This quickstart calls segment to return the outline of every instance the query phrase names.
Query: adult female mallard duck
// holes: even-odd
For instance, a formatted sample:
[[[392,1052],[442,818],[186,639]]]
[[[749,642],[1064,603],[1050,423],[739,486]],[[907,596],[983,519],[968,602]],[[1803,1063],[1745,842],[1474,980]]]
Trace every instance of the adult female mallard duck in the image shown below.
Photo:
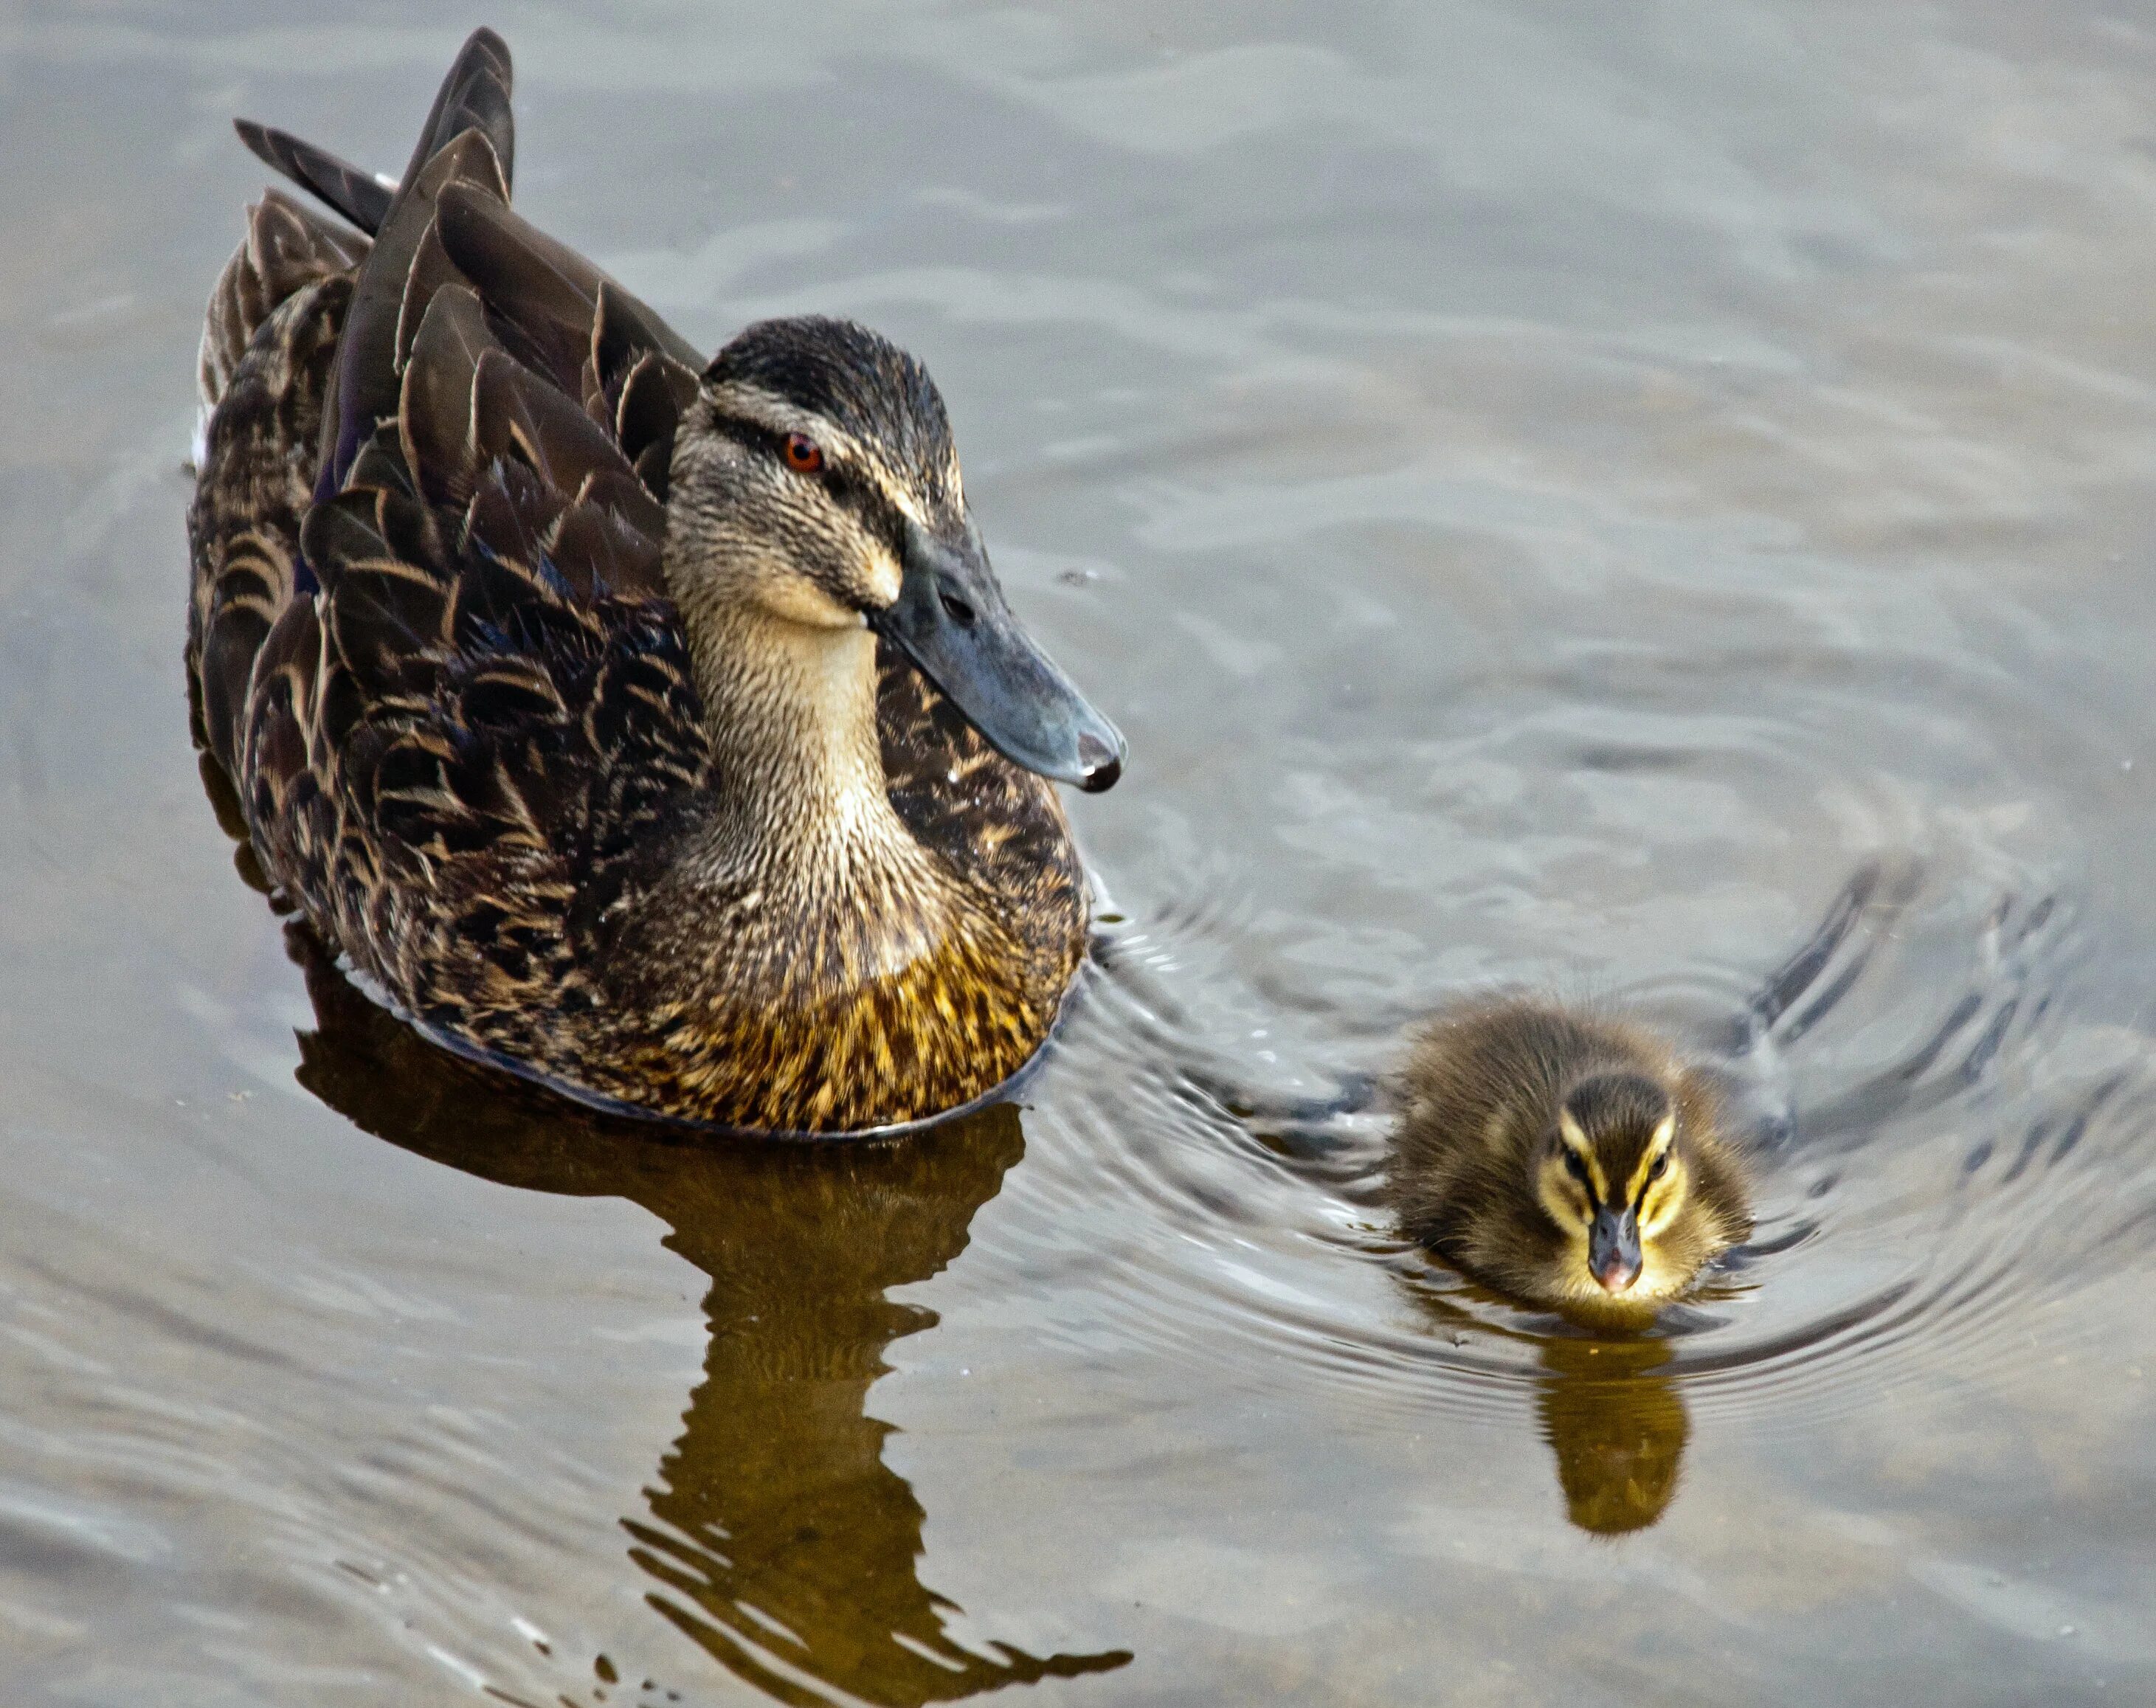
[[[1690,1289],[1706,1263],[1750,1232],[1748,1182],[1714,1081],[1642,1026],[1524,997],[1471,1000],[1439,1017],[1422,1034],[1406,1066],[1388,1187],[1403,1233],[1458,1267],[1521,1300],[1599,1323],[1638,1322]]]
[[[743,1130],[829,1135],[919,1121],[983,1098],[1023,1067],[1047,1038],[1085,948],[1086,887],[1050,778],[1101,790],[1118,776],[1123,743],[1012,617],[968,512],[942,401],[919,362],[863,326],[814,317],[752,325],[707,362],[648,308],[509,208],[513,153],[508,49],[482,29],[462,49],[394,187],[284,133],[241,125],[250,146],[352,223],[347,232],[272,191],[212,295],[199,375],[208,413],[190,524],[193,579],[187,660],[201,737],[232,780],[267,876],[390,1002],[436,1039],[600,1103]]]

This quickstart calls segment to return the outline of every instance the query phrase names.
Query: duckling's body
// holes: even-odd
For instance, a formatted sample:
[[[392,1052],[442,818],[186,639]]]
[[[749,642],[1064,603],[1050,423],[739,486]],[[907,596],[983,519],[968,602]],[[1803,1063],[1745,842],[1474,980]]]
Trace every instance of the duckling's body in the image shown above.
[[[233,780],[263,868],[316,929],[434,1036],[595,1100],[730,1127],[826,1134],[901,1124],[967,1105],[1010,1078],[1045,1041],[1084,954],[1086,886],[1050,777],[1106,787],[1120,767],[1120,741],[1010,618],[968,515],[941,400],[917,362],[861,326],[809,319],[754,326],[708,363],[610,280],[511,213],[507,49],[480,31],[453,67],[402,188],[393,191],[293,138],[242,127],[251,144],[368,233],[342,231],[272,192],[212,297],[201,377],[209,414],[190,526],[195,565],[187,661],[203,740]]]
[[[1644,1027],[1522,997],[1471,1001],[1439,1017],[1419,1037],[1400,1082],[1404,1102],[1387,1187],[1403,1233],[1452,1264],[1517,1299],[1592,1320],[1640,1320],[1691,1288],[1704,1264],[1749,1233],[1748,1189],[1714,1083]]]

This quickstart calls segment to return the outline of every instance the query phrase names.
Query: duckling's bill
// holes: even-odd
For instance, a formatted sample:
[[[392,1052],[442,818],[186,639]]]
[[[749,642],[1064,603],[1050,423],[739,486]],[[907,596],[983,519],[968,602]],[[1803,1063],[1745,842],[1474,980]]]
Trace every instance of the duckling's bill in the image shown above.
[[[1589,1234],[1588,1261],[1590,1272],[1605,1291],[1614,1295],[1624,1294],[1639,1279],[1643,1263],[1637,1213],[1630,1205],[1598,1205]]]

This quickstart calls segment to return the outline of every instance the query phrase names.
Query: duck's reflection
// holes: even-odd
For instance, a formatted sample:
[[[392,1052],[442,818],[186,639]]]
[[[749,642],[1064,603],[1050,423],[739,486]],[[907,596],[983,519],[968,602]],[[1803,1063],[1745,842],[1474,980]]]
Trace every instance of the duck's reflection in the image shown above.
[[[664,1243],[711,1276],[706,1372],[641,1514],[624,1520],[634,1561],[656,1582],[650,1603],[735,1673],[784,1700],[821,1699],[810,1680],[879,1705],[915,1705],[957,1699],[1008,1685],[1110,1670],[1130,1660],[1127,1651],[1038,1658],[998,1643],[988,1654],[957,1645],[943,1630],[945,1602],[918,1581],[923,1513],[910,1487],[881,1458],[887,1426],[865,1413],[865,1399],[891,1341],[932,1325],[933,1313],[888,1299],[889,1289],[936,1275],[965,1247],[970,1220],[1024,1151],[1017,1110],[1007,1105],[893,1146],[672,1142],[644,1125],[587,1115],[513,1079],[437,1051],[354,989],[305,930],[289,934],[314,1002],[318,1029],[300,1036],[300,1082],[367,1131],[433,1159],[502,1183],[572,1195],[621,1195],[649,1209],[671,1229]]]
[[[1543,1433],[1555,1455],[1558,1478],[1572,1523],[1584,1530],[1600,1535],[1616,1535],[1647,1528],[1661,1518],[1677,1488],[1689,1429],[1686,1409],[1673,1378],[1663,1370],[1672,1357],[1668,1342],[1658,1340],[1610,1341],[1553,1337],[1543,1341],[1537,1408]]]

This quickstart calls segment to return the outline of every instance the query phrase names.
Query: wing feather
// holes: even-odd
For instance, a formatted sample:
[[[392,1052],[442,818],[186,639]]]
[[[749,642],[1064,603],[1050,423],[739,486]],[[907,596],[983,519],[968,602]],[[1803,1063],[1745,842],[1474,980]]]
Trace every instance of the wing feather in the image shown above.
[[[326,498],[341,485],[362,444],[382,417],[394,413],[398,402],[398,333],[411,271],[434,220],[437,199],[449,185],[468,186],[482,194],[506,199],[507,182],[492,145],[480,130],[464,131],[422,164],[398,192],[357,278],[340,347],[332,407],[326,412],[316,495]]]
[[[314,144],[279,129],[238,118],[234,124],[241,141],[259,158],[314,195],[369,237],[377,230],[391,203],[394,187]]]

